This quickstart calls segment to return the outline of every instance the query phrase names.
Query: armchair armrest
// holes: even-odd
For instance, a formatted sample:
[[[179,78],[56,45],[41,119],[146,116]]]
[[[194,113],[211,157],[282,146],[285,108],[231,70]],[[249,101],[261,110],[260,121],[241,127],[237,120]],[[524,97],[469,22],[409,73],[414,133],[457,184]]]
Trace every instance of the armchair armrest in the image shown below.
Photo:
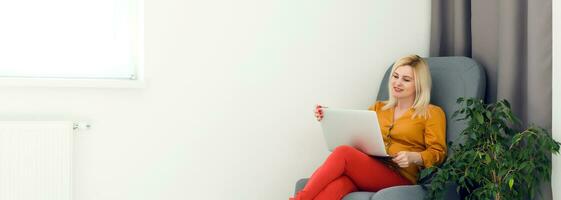
[[[396,186],[383,189],[377,192],[370,200],[391,200],[389,199],[396,200],[424,200],[427,191],[420,186],[422,185],[408,185],[404,186]],[[453,199],[460,199],[460,197],[456,191],[456,184],[450,184],[446,185],[446,190],[442,198],[448,200]],[[425,185],[426,188],[430,187],[430,185]]]

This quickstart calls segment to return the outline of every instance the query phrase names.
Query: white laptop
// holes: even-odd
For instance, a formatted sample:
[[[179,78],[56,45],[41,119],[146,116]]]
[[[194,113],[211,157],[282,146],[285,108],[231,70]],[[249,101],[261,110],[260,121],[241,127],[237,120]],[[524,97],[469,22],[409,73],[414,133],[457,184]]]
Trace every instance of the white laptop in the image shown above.
[[[362,143],[363,149],[364,152],[372,156],[388,157],[382,136],[377,117],[376,112],[368,110],[355,110],[341,109],[323,108],[323,118],[321,121],[321,125],[327,146],[330,151],[333,151],[337,146],[344,145],[355,146],[358,142]]]

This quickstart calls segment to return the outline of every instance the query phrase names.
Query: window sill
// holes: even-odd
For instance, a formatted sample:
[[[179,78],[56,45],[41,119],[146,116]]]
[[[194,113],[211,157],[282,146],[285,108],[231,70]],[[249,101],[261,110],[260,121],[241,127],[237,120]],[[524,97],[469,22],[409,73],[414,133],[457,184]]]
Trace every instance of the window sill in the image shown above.
[[[45,78],[0,78],[0,87],[51,87],[74,88],[102,88],[141,89],[146,87],[146,80],[129,80],[107,79],[67,79]]]

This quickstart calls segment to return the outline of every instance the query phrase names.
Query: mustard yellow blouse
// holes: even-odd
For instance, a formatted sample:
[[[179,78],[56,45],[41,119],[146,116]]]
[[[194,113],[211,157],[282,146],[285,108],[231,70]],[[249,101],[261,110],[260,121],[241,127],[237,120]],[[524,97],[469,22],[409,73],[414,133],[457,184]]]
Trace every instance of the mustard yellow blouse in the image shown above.
[[[419,172],[422,167],[428,167],[439,164],[444,160],[447,152],[446,139],[446,121],[445,114],[440,107],[430,104],[428,108],[428,118],[419,117],[411,118],[414,112],[413,108],[409,109],[393,123],[394,108],[383,110],[384,102],[377,102],[368,109],[376,112],[382,132],[383,138],[386,145],[386,150],[389,155],[394,155],[401,151],[420,152],[423,162],[423,166],[418,166],[412,163],[407,168],[403,168],[394,166],[400,174],[409,180],[413,183],[417,183],[417,177]]]

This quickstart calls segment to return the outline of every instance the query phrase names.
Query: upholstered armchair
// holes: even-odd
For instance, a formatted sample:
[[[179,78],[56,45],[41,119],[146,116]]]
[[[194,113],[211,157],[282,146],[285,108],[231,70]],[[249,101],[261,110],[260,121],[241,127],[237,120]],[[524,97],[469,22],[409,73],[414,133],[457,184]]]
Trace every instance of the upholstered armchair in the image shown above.
[[[432,82],[431,103],[440,106],[446,114],[447,122],[447,141],[461,142],[461,138],[456,140],[462,130],[467,126],[465,121],[457,121],[451,118],[452,114],[459,108],[455,101],[460,97],[470,97],[483,98],[485,94],[486,80],[484,69],[478,63],[471,59],[466,57],[431,57],[426,59],[429,65],[432,78]],[[426,190],[420,185],[410,185],[408,186],[398,186],[383,189],[377,192],[364,192],[360,191],[351,193],[345,196],[343,200],[410,200],[417,199],[422,200],[426,194]],[[391,67],[386,72],[380,86],[379,92],[377,96],[377,100],[388,100],[388,90],[387,85],[390,75]],[[459,199],[455,186],[452,184],[447,187],[444,199]],[[295,193],[304,187],[309,179],[301,179],[296,184]],[[430,187],[430,184],[425,184],[426,187]]]

